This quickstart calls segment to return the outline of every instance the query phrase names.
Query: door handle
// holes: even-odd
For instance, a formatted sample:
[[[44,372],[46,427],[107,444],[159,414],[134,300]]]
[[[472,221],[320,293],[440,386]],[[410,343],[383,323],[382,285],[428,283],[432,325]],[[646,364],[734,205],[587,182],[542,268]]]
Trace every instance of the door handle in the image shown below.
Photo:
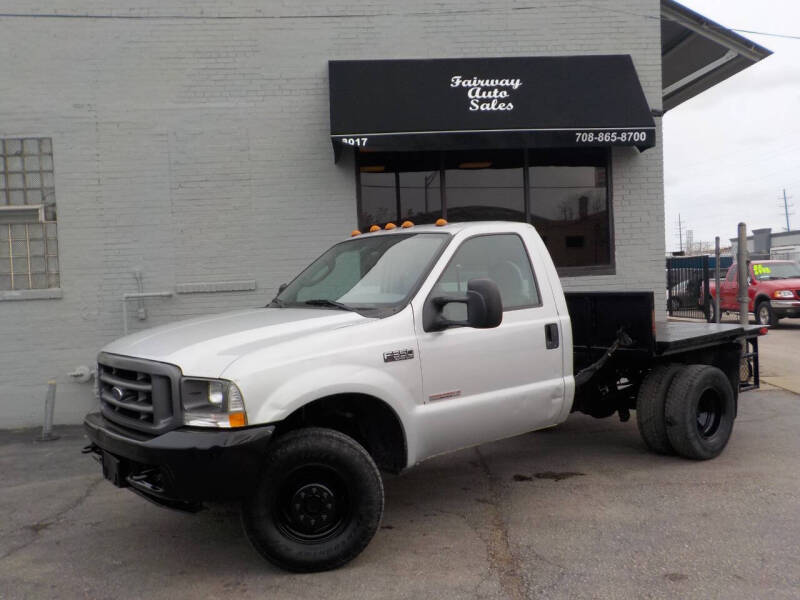
[[[546,349],[554,349],[559,347],[559,332],[557,323],[551,323],[544,326],[545,327]]]

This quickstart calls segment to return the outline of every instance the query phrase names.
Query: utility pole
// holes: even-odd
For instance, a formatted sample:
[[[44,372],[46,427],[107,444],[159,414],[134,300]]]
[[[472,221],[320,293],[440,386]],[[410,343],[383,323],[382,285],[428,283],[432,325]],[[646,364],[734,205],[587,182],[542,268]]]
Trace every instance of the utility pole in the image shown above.
[[[787,197],[785,187],[783,190],[783,200],[784,210],[786,222],[786,232],[791,231],[790,226],[789,216],[790,216],[789,210],[790,206],[789,207],[788,201],[791,197]]]

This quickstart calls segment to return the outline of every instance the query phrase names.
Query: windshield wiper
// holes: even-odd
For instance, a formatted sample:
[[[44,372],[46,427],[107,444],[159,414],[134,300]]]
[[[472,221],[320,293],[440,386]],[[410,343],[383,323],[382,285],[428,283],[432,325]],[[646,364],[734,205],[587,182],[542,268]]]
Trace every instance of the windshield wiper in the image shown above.
[[[328,306],[338,308],[342,310],[357,312],[356,309],[343,303],[332,300],[326,299],[311,299],[303,302],[303,304],[314,306]]]
[[[284,301],[279,299],[276,296],[265,308],[269,307],[276,308],[283,308],[286,306]]]

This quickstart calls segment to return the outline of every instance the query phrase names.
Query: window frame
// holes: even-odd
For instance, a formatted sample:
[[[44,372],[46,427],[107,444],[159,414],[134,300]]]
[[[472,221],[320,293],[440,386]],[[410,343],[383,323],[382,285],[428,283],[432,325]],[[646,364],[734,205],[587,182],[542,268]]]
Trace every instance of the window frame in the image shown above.
[[[28,287],[13,286],[9,289],[0,289],[0,301],[62,298],[63,275],[58,243],[59,239],[55,197],[55,183],[54,146],[52,136],[42,135],[0,137],[0,156],[3,160],[0,170],[4,183],[0,189],[0,229],[8,227],[8,240],[0,243],[8,244],[9,280],[14,283],[18,278],[28,281]],[[28,268],[26,273],[15,272],[15,261],[24,258]],[[46,287],[33,287],[33,276],[45,278]],[[44,271],[33,270],[32,260],[42,258]],[[14,242],[25,242],[24,255],[14,251]],[[44,254],[32,254],[31,246],[40,241]],[[13,228],[25,227],[25,238],[15,238]],[[20,168],[10,168],[9,157],[19,157]],[[12,203],[12,192],[22,194],[23,204]],[[31,227],[41,227],[41,239],[32,236]],[[22,184],[12,185],[11,175],[20,175]],[[28,166],[28,159],[36,156],[38,165]],[[10,144],[18,143],[18,150],[10,150]],[[38,184],[30,179],[38,174]],[[34,150],[28,147],[30,142],[35,142]],[[56,270],[51,270],[51,261],[56,264]],[[52,227],[55,234],[49,235]],[[31,199],[31,191],[36,192]],[[54,288],[50,282],[57,284]]]
[[[574,266],[555,266],[559,277],[570,277],[612,275],[616,275],[616,246],[614,222],[613,181],[613,151],[611,147],[605,147],[603,154],[603,165],[605,169],[605,183],[608,220],[609,250],[609,262],[605,264]],[[546,149],[523,148],[523,208],[526,220],[521,222],[532,223],[531,209],[533,202],[531,191],[531,168],[541,164],[531,164],[531,151],[541,152]],[[354,170],[356,181],[356,199],[357,221],[359,229],[367,228],[372,224],[362,224],[363,204],[361,177],[361,158],[365,153],[355,148]],[[448,150],[436,150],[439,157],[440,191],[440,199],[442,218],[447,219],[448,204],[447,199],[447,182],[445,164],[445,157]],[[394,169],[390,172],[395,173],[395,193],[396,201],[394,222],[398,224],[403,220],[400,214],[399,170]],[[568,149],[554,149],[563,155]],[[573,166],[569,164],[559,165],[557,160],[552,166]]]
[[[433,297],[434,291],[455,258],[462,246],[469,241],[482,237],[501,236],[513,236],[518,238],[521,244],[532,274],[534,285],[539,303],[511,308],[503,307],[503,313],[536,308],[540,308],[544,306],[541,290],[536,273],[531,260],[530,250],[521,235],[516,232],[495,232],[493,233],[480,233],[473,235],[467,237],[458,244],[458,246],[447,261],[432,287],[425,300],[425,303],[430,302]]]

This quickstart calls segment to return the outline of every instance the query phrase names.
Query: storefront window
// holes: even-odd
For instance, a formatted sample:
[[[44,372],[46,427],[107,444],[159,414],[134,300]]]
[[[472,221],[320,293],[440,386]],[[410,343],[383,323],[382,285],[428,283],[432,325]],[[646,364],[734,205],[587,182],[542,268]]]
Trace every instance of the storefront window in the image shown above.
[[[361,214],[360,219],[362,223],[381,224],[391,221],[396,220],[396,200],[395,177],[394,172],[379,172],[376,167],[362,166],[360,174]]]
[[[531,166],[529,173],[531,222],[542,237],[557,267],[583,267],[610,264],[610,221],[606,179],[607,175],[606,166],[591,166],[570,165],[566,166]]]
[[[399,154],[394,162],[398,173],[398,182],[400,209],[399,221],[408,219],[417,224],[433,223],[442,216],[441,181],[441,154],[437,152],[421,152]]]
[[[606,149],[566,150],[514,150],[419,152],[359,152],[359,228],[409,220],[417,224],[432,223],[442,215],[451,221],[501,220],[529,222],[536,226],[561,274],[585,273],[586,267],[611,267],[611,222],[609,190],[609,154]]]
[[[454,221],[498,220],[525,221],[524,202],[524,155],[522,151],[506,151],[464,152],[450,152],[446,154],[444,175],[447,206],[447,218]]]

